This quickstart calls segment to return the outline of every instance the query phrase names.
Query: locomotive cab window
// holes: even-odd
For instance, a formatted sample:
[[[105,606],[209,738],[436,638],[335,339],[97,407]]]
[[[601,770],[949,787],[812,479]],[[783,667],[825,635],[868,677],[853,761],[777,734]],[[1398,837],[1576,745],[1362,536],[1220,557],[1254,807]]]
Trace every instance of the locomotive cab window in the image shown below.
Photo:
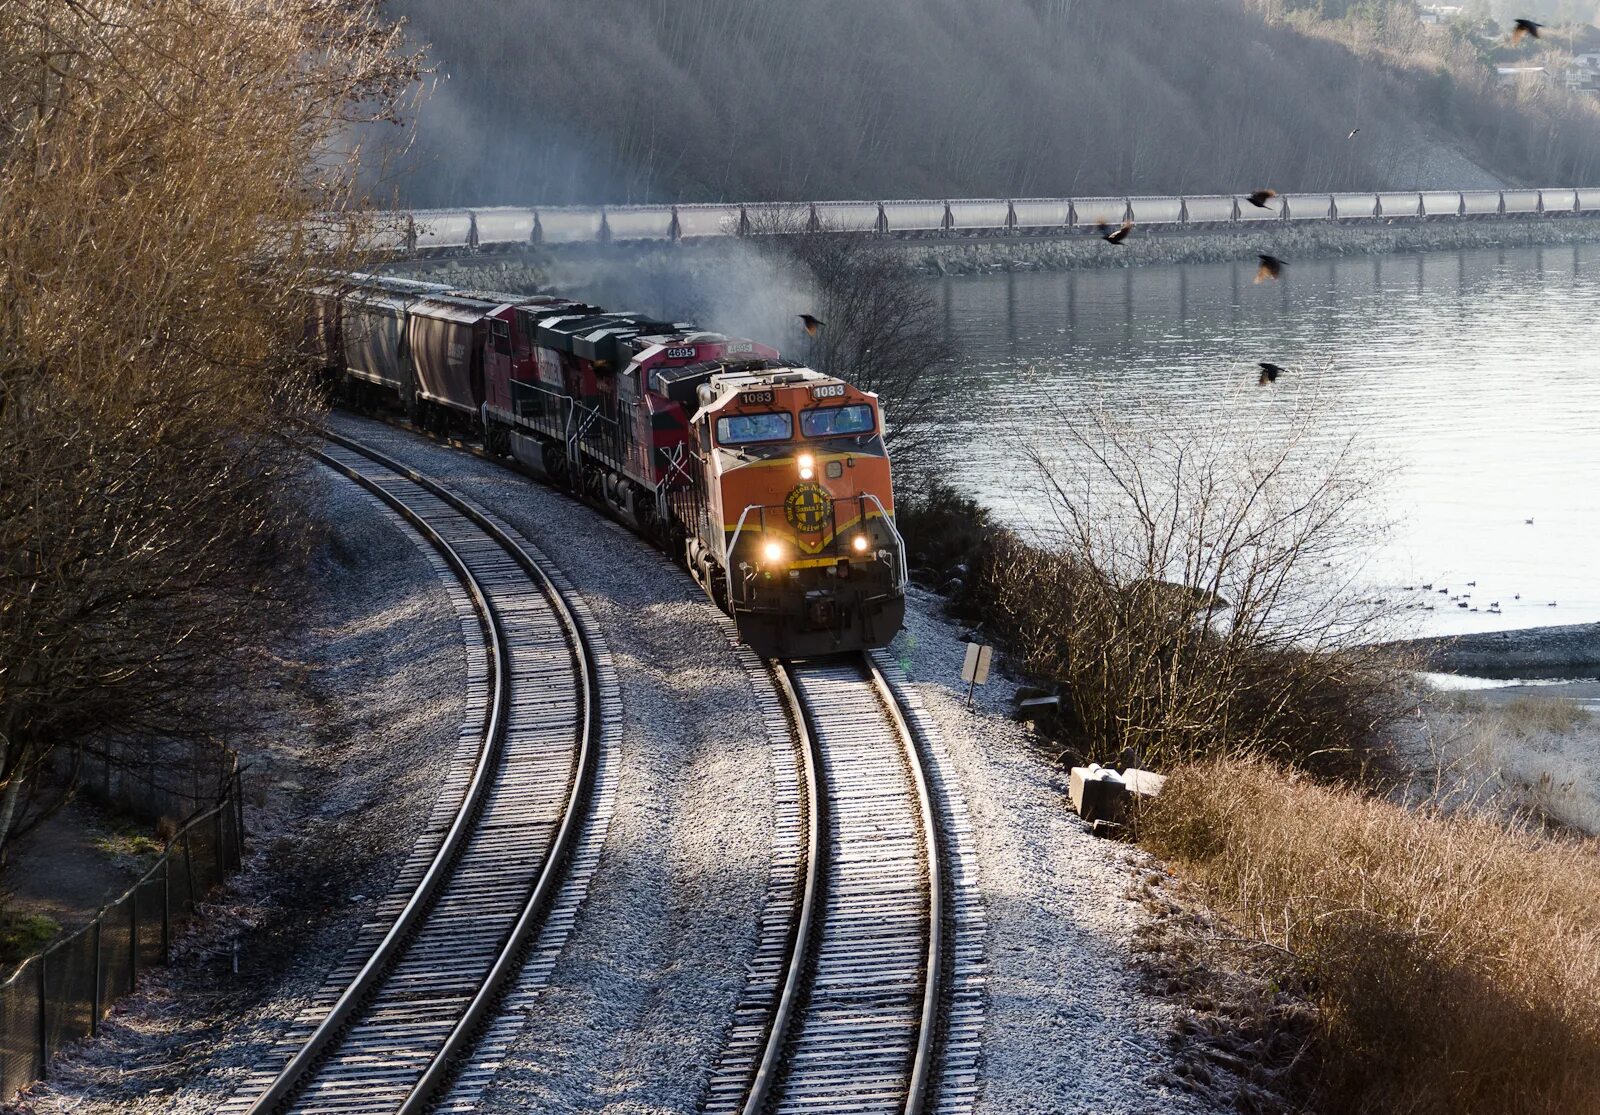
[[[793,433],[792,416],[787,412],[735,415],[719,418],[716,424],[716,437],[719,445],[728,446],[789,440]]]
[[[502,355],[510,355],[511,351],[510,326],[507,321],[496,319],[492,319],[490,324],[495,352]]]
[[[808,438],[820,438],[871,433],[875,427],[872,406],[865,404],[852,404],[843,406],[810,409],[802,412],[801,421],[803,435]]]

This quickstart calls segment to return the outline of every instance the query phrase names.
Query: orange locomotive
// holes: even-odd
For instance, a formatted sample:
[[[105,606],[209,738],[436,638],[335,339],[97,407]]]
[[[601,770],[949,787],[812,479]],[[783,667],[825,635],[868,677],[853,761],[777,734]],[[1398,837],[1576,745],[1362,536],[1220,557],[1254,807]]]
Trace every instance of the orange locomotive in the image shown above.
[[[706,507],[685,547],[691,572],[733,616],[743,639],[761,652],[781,656],[803,656],[886,644],[899,629],[904,617],[906,572],[903,545],[894,524],[890,470],[876,396],[808,368],[781,367],[745,368],[712,375],[698,390],[699,409],[692,419]]]
[[[903,544],[895,526],[891,480],[878,398],[832,377],[779,358],[777,351],[758,343],[549,296],[519,296],[350,274],[315,292],[308,339],[346,395],[371,405],[379,391],[435,432],[464,428],[478,434],[490,455],[508,456],[609,511],[686,563],[692,575],[734,620],[742,639],[764,656],[799,657],[887,645],[902,625],[907,577]]]

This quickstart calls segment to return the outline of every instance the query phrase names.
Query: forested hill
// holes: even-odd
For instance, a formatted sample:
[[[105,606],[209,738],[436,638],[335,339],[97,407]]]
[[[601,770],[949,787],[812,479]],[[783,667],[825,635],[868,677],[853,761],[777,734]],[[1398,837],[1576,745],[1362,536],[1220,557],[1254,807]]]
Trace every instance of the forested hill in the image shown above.
[[[602,0],[388,0],[387,9],[409,17],[416,40],[429,43],[441,81],[419,110],[414,141],[390,187],[412,205],[1225,192],[1268,184],[1281,190],[1592,183],[1600,172],[1600,114],[1593,99],[1544,83],[1500,87],[1484,43],[1461,30],[1423,28],[1413,3],[1365,3],[1366,20],[1327,21],[1284,10],[1282,0]],[[1550,36],[1511,52],[1532,65],[1550,48]]]

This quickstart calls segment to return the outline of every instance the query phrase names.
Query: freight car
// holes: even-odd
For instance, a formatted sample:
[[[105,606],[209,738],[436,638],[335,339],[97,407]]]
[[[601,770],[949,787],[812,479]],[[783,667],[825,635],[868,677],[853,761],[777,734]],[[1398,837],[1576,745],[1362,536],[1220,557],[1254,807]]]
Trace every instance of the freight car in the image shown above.
[[[311,292],[306,345],[342,401],[365,408],[392,404],[430,432],[463,431],[480,439],[488,455],[506,457],[606,510],[683,562],[697,582],[732,617],[742,639],[764,656],[801,657],[886,645],[902,625],[907,581],[904,546],[895,525],[890,471],[878,398],[836,378],[783,359],[776,350],[753,341],[547,295],[526,297],[365,275],[346,275]]]

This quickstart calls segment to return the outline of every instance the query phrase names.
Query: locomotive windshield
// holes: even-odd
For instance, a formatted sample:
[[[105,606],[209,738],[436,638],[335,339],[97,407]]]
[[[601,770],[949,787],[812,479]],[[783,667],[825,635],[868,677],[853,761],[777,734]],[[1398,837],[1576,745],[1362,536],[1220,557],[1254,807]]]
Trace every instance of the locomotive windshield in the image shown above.
[[[720,445],[738,445],[789,440],[793,432],[792,416],[787,412],[764,413],[736,415],[719,418],[716,427],[717,440]]]
[[[801,412],[801,422],[803,435],[808,438],[818,438],[869,433],[875,428],[872,408],[866,404],[853,404],[842,406],[812,409]]]

